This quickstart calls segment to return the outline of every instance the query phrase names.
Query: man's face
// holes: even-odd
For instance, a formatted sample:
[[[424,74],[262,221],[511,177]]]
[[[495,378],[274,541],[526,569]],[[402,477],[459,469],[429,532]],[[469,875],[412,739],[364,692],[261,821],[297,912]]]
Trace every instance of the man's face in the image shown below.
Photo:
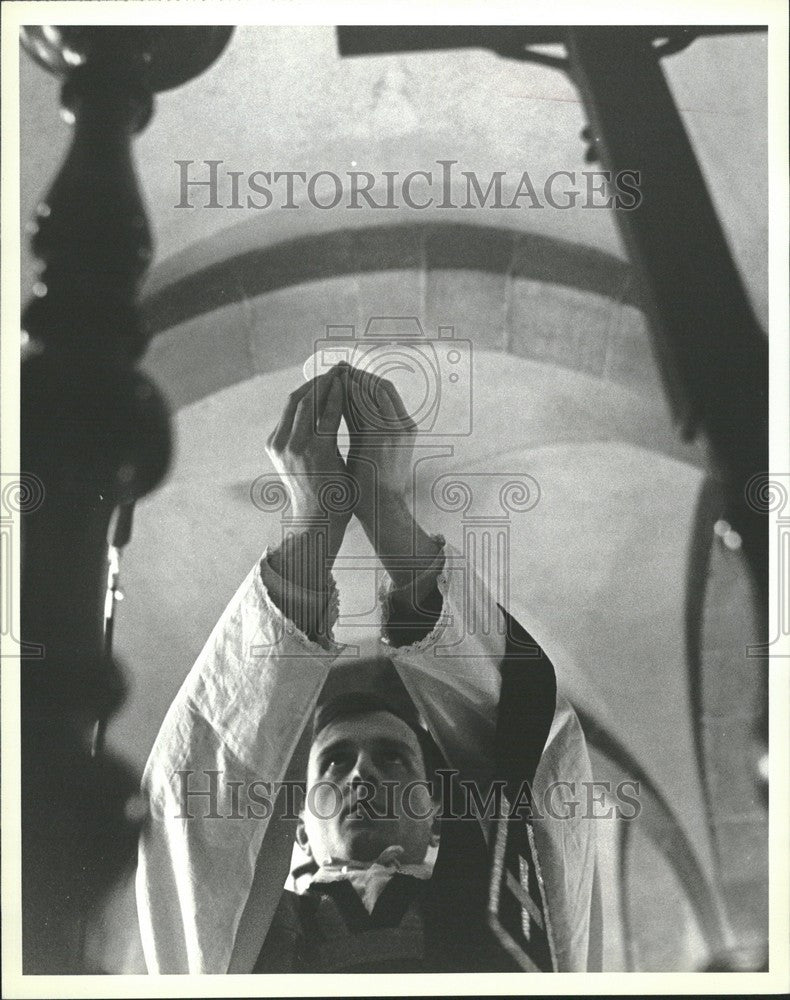
[[[422,752],[417,736],[403,720],[385,710],[337,718],[322,729],[313,741],[308,762],[307,795],[299,839],[319,864],[329,859],[339,860],[374,861],[386,847],[398,844],[404,848],[403,863],[417,863],[423,860],[430,843],[436,810],[425,784],[426,775]]]

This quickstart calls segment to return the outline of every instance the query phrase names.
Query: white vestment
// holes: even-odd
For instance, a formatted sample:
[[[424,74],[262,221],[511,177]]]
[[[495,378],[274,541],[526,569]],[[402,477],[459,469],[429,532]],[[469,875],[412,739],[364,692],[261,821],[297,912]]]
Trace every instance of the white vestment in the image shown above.
[[[481,580],[471,588],[459,553],[446,545],[444,567],[437,580],[444,604],[434,629],[414,645],[395,647],[379,637],[352,646],[329,642],[327,649],[310,640],[280,612],[274,597],[283,584],[264,559],[253,568],[230,601],[168,711],[145,768],[143,785],[152,813],[140,836],[136,890],[141,939],[149,973],[205,973],[250,972],[260,949],[290,869],[294,824],[265,815],[266,790],[285,780],[303,780],[312,714],[328,673],[350,655],[385,655],[390,659],[449,766],[480,781],[491,769],[500,683],[499,664],[506,644],[501,615]],[[587,970],[592,900],[596,889],[594,823],[580,815],[533,823],[557,965],[560,971]],[[591,781],[590,763],[580,725],[569,703],[558,694],[554,720],[532,787],[537,802],[553,783]],[[499,625],[485,631],[468,627],[469,620]]]

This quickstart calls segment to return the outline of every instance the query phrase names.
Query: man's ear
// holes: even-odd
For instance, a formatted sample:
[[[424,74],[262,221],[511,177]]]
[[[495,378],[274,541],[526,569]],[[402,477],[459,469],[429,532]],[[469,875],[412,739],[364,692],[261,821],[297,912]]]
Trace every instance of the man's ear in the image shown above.
[[[305,854],[312,860],[314,860],[310,846],[304,821],[304,810],[299,815],[295,836],[296,841]]]

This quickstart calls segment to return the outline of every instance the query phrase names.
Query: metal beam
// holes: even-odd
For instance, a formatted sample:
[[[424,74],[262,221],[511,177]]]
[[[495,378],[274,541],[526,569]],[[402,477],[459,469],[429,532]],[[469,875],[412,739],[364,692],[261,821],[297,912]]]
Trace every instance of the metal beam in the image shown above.
[[[574,81],[580,89],[603,166],[614,175],[625,170],[638,173],[641,199],[637,207],[615,213],[632,261],[639,274],[651,324],[653,340],[675,412],[687,436],[703,430],[713,469],[725,491],[730,519],[743,538],[744,548],[765,608],[768,562],[766,518],[746,504],[745,488],[752,476],[768,471],[768,342],[754,315],[693,150],[652,45],[642,29],[617,27],[568,28],[566,41]]]

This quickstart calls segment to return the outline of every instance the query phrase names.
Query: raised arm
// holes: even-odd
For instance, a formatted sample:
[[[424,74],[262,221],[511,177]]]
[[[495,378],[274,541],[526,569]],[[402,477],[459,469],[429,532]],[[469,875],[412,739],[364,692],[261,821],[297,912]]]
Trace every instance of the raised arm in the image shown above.
[[[400,646],[419,641],[434,628],[441,609],[442,599],[437,586],[437,578],[443,563],[442,540],[427,533],[414,517],[411,493],[414,444],[418,430],[392,383],[347,366],[340,366],[344,373],[344,412],[350,435],[350,445],[347,460],[348,470],[360,487],[356,514],[370,542],[392,581],[385,609],[385,636],[392,645]]]
[[[278,425],[267,440],[267,453],[290,494],[290,506],[283,524],[282,542],[267,553],[262,569],[273,598],[286,617],[311,639],[324,646],[330,644],[333,620],[337,612],[332,568],[358,497],[357,485],[342,459],[337,446],[337,435],[343,413],[343,384],[338,368],[334,368],[291,393]]]
[[[321,492],[344,471],[332,434],[340,420],[339,394],[332,394],[333,375],[309,383],[288,400],[282,419],[266,447],[291,497],[290,522],[293,531],[255,566],[232,598],[169,709],[148,760],[142,781],[152,813],[140,837],[136,889],[141,938],[148,972],[222,973],[229,970],[240,923],[262,858],[265,865],[267,904],[258,910],[256,933],[262,941],[287,876],[293,836],[280,836],[279,806],[273,804],[277,782],[305,775],[297,750],[304,747],[303,735],[337,651],[331,637],[330,588],[331,563],[349,515],[325,518],[319,507]],[[328,438],[314,432],[328,429]]]

